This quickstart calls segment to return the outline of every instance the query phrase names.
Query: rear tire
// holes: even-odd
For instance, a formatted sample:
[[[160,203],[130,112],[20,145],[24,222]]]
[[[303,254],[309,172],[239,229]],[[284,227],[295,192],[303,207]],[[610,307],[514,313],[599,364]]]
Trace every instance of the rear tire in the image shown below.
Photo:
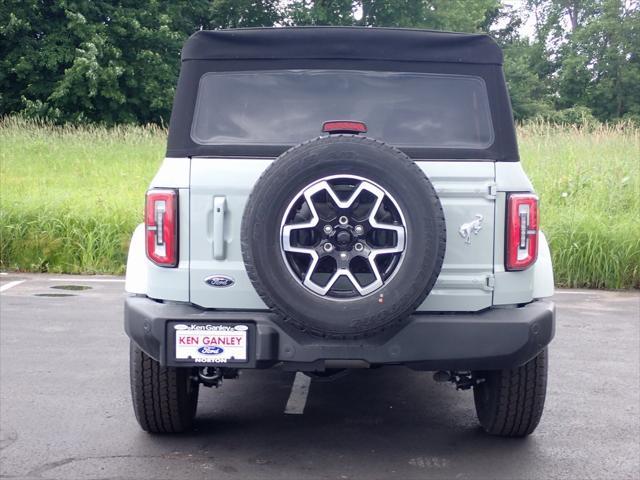
[[[474,398],[478,420],[485,431],[489,434],[506,437],[522,437],[531,434],[538,425],[543,411],[546,394],[548,359],[548,354],[546,348],[533,359],[524,365],[513,369],[479,372],[475,372],[476,378],[484,378],[484,382],[474,386]]]
[[[147,355],[131,342],[130,351],[130,378],[133,406],[136,418],[142,429],[151,433],[177,433],[191,430],[197,407],[199,384],[194,378],[195,372],[193,368],[162,367],[159,363]]]

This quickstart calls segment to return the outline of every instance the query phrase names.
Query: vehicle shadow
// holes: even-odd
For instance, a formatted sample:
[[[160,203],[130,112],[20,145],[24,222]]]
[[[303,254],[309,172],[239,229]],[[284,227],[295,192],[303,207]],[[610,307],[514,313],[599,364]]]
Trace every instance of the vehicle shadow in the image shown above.
[[[252,371],[244,373],[239,380],[228,381],[218,390],[204,389],[200,399],[196,430],[192,433],[170,440],[175,447],[197,444],[199,455],[224,457],[224,452],[233,452],[233,459],[243,458],[245,463],[261,465],[266,468],[277,466],[280,473],[288,468],[297,468],[310,474],[322,472],[326,474],[355,471],[362,475],[366,472],[376,477],[373,472],[403,473],[407,479],[429,470],[431,477],[471,476],[475,478],[522,478],[523,471],[518,468],[522,455],[536,454],[538,443],[534,437],[523,439],[505,439],[487,435],[478,427],[471,391],[457,392],[452,385],[434,383],[431,373],[414,371],[401,367],[389,367],[380,369],[357,371],[331,382],[312,381],[304,414],[285,416],[284,411],[294,377],[293,373],[277,371]]]

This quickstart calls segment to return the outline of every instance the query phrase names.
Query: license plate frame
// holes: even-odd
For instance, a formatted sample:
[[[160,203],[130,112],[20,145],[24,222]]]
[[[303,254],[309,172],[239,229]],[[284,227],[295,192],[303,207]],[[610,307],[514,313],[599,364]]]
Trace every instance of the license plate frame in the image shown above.
[[[255,323],[239,321],[230,322],[226,321],[169,321],[167,325],[167,360],[169,365],[182,366],[245,368],[255,367]],[[224,353],[225,347],[229,351],[239,351],[233,344],[225,345],[220,342],[210,342],[206,345],[202,344],[202,340],[199,344],[184,345],[179,351],[177,343],[179,336],[186,335],[202,339],[206,336],[212,338],[218,336],[220,341],[226,337],[230,343],[230,337],[245,337],[245,353],[244,358],[228,358]],[[207,353],[195,353],[198,348],[206,348]],[[186,351],[194,353],[190,358],[184,358]],[[222,352],[217,351],[216,347],[223,350]]]

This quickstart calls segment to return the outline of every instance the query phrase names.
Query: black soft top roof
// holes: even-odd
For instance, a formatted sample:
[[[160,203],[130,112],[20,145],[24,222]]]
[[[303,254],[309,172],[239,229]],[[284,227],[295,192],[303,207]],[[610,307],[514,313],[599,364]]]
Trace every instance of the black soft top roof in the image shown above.
[[[208,73],[247,71],[257,73],[272,70],[345,70],[406,72],[471,76],[481,78],[485,83],[488,95],[495,138],[494,143],[485,149],[457,148],[407,147],[397,146],[411,157],[417,159],[504,161],[519,161],[512,113],[502,67],[502,52],[491,37],[485,35],[393,28],[343,27],[284,27],[280,28],[250,28],[197,32],[188,39],[182,51],[182,64],[169,127],[167,157],[199,156],[215,156],[248,158],[263,157],[277,157],[294,145],[214,144],[201,144],[192,139],[191,132],[201,78]],[[318,101],[322,101],[323,92],[317,90]]]
[[[470,34],[411,29],[352,27],[284,27],[280,28],[251,28],[196,32],[187,40],[182,51],[182,60],[303,59],[342,59],[407,61],[470,64],[483,64],[502,65],[502,52],[490,35]]]

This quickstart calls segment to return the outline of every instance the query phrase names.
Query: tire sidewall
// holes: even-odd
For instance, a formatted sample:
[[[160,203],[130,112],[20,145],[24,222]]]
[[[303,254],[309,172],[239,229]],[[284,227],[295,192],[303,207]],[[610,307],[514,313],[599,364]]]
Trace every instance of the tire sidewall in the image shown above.
[[[243,252],[246,264],[253,266],[254,284],[263,297],[267,297],[286,320],[301,329],[320,335],[354,336],[380,331],[411,313],[433,286],[442,265],[444,222],[441,208],[434,189],[419,168],[401,152],[378,142],[360,137],[340,136],[340,141],[334,137],[324,137],[290,150],[272,164],[256,185],[243,219]],[[282,219],[290,202],[304,188],[320,179],[335,175],[350,175],[362,177],[382,187],[395,199],[405,219],[406,241],[404,259],[384,286],[367,296],[338,300],[322,297],[310,291],[293,277],[282,256],[280,232]]]

